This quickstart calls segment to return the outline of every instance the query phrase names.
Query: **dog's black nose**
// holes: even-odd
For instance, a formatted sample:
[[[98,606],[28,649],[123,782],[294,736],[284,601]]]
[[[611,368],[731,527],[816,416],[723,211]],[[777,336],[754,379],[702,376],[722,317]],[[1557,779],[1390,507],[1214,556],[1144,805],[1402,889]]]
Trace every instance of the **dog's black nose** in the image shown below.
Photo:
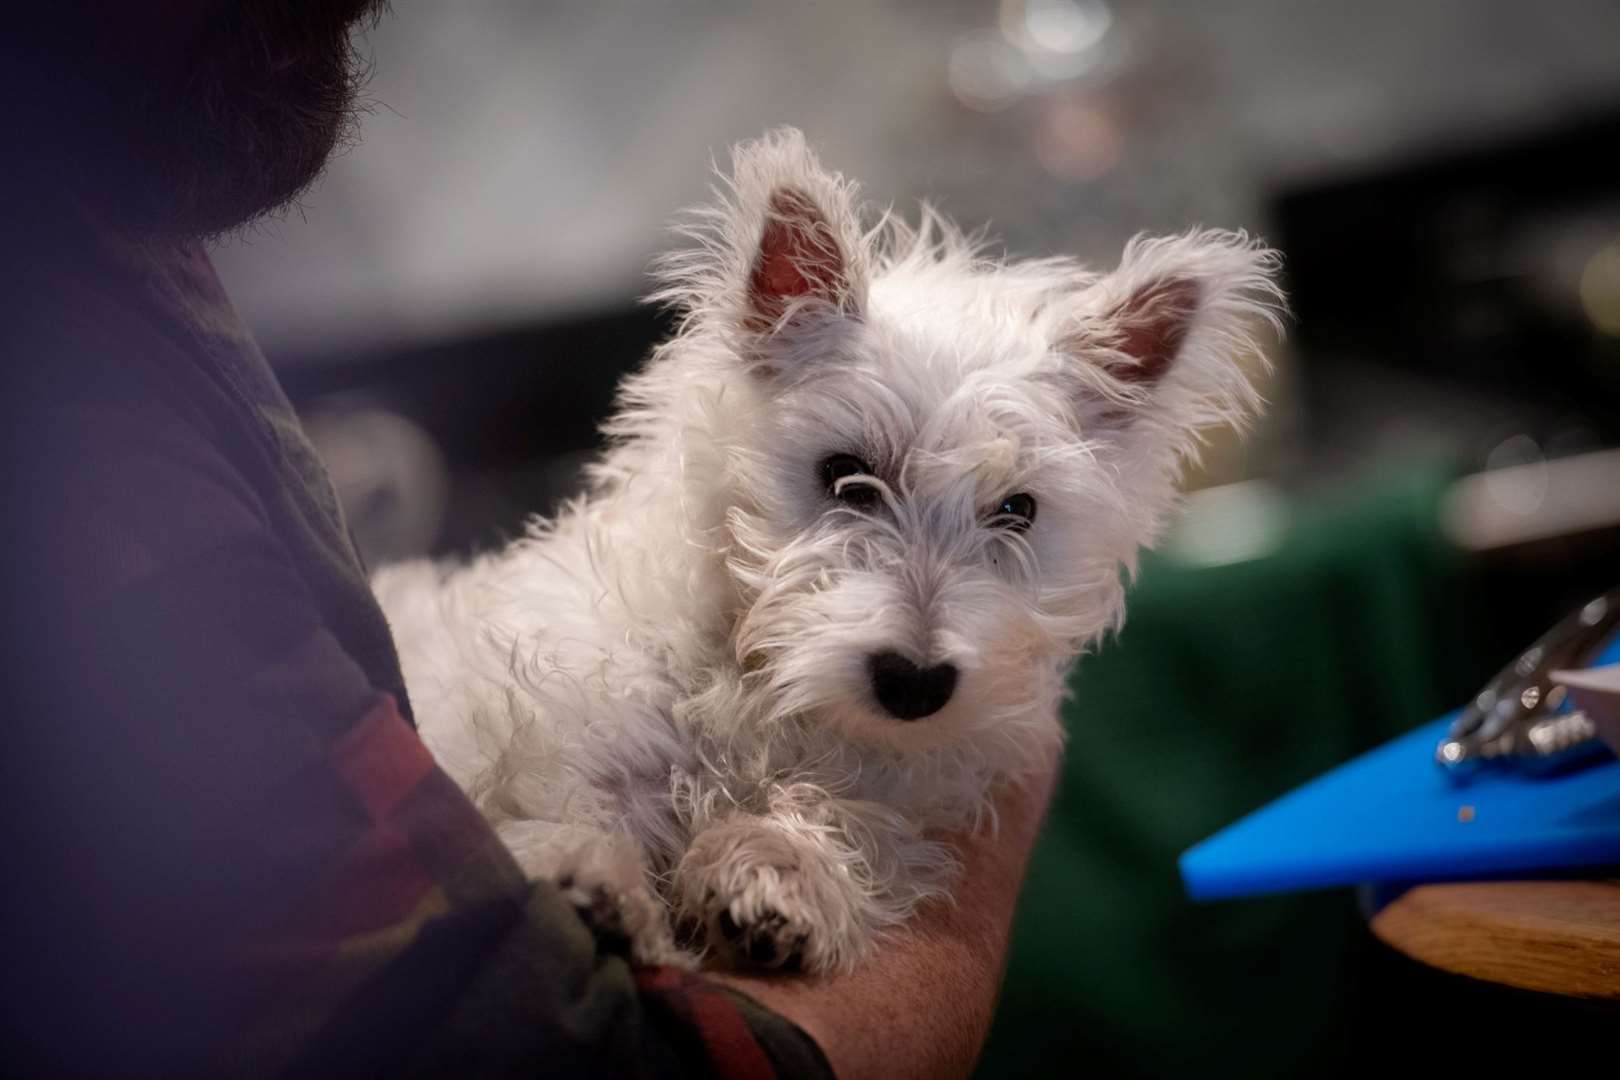
[[[884,709],[897,718],[904,720],[920,719],[937,712],[948,702],[954,690],[957,678],[957,669],[949,663],[922,668],[894,651],[870,655],[868,662],[875,696]]]

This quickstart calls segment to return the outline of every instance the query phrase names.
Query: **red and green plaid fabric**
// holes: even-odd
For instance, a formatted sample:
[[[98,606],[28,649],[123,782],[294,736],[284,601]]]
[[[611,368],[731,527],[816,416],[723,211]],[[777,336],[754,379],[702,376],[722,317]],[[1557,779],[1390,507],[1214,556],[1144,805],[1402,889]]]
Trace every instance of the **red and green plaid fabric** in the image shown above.
[[[299,993],[280,997],[283,1007],[262,1014],[263,1027],[243,1044],[255,1048],[255,1065],[269,1062],[272,1047],[288,1048],[285,1060],[295,1071],[387,1067],[419,1055],[456,1069],[455,1054],[471,1054],[489,1066],[512,1050],[511,1064],[535,1050],[548,1065],[556,1062],[543,1047],[529,1045],[548,1027],[542,1007],[519,1037],[509,1039],[507,1026],[487,1021],[506,1016],[545,979],[539,970],[511,986],[469,970],[460,973],[473,989],[450,1020],[485,1030],[489,1043],[441,1042],[433,1030],[439,994],[412,994],[414,985],[441,986],[454,981],[459,958],[439,938],[506,946],[563,937],[579,947],[589,935],[547,884],[527,884],[493,833],[435,763],[385,695],[355,728],[332,745],[327,760],[366,818],[345,859],[274,938],[247,959],[265,968],[280,968]],[[693,1066],[702,1074],[733,1078],[824,1075],[829,1071],[819,1051],[800,1031],[743,996],[688,972],[662,967],[630,971],[641,1018],[615,1017],[612,1046],[558,1045],[552,1051],[587,1068],[598,1053],[628,1075],[659,1075]],[[587,957],[592,976],[622,987],[621,959]],[[482,1001],[510,993],[512,997],[481,1017]],[[386,1040],[365,1037],[383,1025],[393,1028]],[[530,959],[539,969],[548,959],[539,952]],[[383,1046],[380,1056],[355,1048]],[[542,923],[544,934],[520,923]],[[413,1052],[408,1036],[422,1040]]]
[[[7,505],[24,509],[5,530],[7,754],[1,755],[4,839],[0,1072],[10,1075],[361,1075],[828,1076],[819,1048],[792,1023],[697,975],[661,969],[638,971],[604,951],[553,886],[527,881],[473,806],[431,759],[412,727],[391,641],[326,479],[273,377],[195,247],[100,236],[66,216],[51,225],[51,241],[1,284],[19,301],[4,366],[8,460],[27,463],[8,476]]]

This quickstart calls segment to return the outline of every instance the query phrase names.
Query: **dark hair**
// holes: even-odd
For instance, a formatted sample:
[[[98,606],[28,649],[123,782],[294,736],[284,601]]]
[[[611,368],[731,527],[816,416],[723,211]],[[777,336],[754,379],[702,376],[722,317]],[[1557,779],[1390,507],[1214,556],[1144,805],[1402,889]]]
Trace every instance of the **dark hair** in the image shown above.
[[[22,170],[14,180],[46,200],[69,194],[128,228],[202,237],[222,233],[291,204],[355,134],[357,105],[370,65],[351,37],[355,26],[383,10],[378,0],[258,0],[248,4],[223,3],[193,40],[165,66],[155,67],[139,54],[140,43],[111,40],[109,35],[60,17],[38,16],[10,37],[0,90],[15,105],[6,136]],[[153,35],[162,36],[161,12],[151,15]],[[22,192],[6,193],[14,207]]]

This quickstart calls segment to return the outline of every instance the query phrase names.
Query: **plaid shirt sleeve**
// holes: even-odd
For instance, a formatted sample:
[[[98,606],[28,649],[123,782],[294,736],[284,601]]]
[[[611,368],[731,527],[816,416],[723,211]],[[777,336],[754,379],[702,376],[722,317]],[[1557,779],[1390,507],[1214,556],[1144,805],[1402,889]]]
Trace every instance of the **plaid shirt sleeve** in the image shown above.
[[[323,563],[296,546],[298,513],[320,523],[329,508],[283,476],[282,427],[256,423],[282,406],[278,393],[245,394],[241,366],[209,362],[195,326],[165,323],[129,295],[62,289],[63,298],[23,306],[35,363],[7,365],[8,447],[27,467],[8,475],[6,549],[8,742],[0,760],[7,871],[1,876],[0,1071],[10,1075],[363,1075],[828,1076],[817,1046],[793,1024],[699,977],[667,970],[632,971],[621,958],[600,952],[587,928],[549,884],[528,882],[471,804],[434,763],[377,673],[387,636],[358,564]]]
[[[526,881],[487,823],[432,758],[389,694],[370,689],[328,629],[305,608],[298,581],[263,536],[252,528],[175,565],[148,566],[149,548],[116,541],[139,579],[86,599],[83,579],[39,577],[40,586],[67,595],[46,625],[33,675],[12,687],[23,719],[7,765],[29,767],[4,793],[35,828],[7,874],[8,919],[7,1009],[37,1045],[20,1053],[29,1065],[134,1075],[518,1075],[787,1077],[831,1075],[819,1048],[796,1026],[743,997],[682,971],[636,970],[604,951],[551,884]],[[173,489],[185,500],[200,494],[179,475]]]

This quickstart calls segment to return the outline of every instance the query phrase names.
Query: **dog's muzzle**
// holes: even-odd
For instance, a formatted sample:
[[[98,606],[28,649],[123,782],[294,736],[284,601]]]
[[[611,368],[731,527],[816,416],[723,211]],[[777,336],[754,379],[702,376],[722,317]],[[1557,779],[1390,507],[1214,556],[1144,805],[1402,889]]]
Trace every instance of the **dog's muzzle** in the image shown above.
[[[868,664],[874,693],[880,705],[895,718],[908,721],[926,717],[941,710],[952,696],[957,680],[957,670],[954,665],[946,663],[923,668],[896,652],[882,652],[868,657]]]

